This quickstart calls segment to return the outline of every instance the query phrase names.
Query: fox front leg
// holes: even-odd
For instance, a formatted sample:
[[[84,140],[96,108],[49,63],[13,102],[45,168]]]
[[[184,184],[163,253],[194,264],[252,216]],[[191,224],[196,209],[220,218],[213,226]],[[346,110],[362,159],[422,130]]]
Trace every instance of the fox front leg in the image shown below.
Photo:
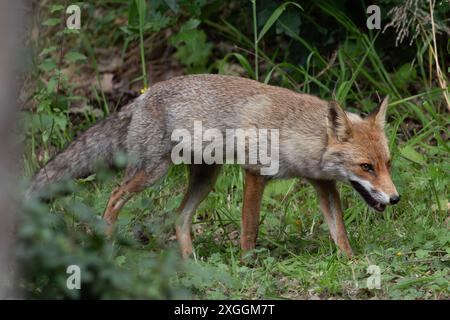
[[[311,181],[317,192],[319,198],[320,206],[326,219],[332,237],[337,246],[350,258],[353,254],[353,253],[350,245],[348,239],[344,224],[340,200],[339,194],[334,181],[316,180]]]
[[[260,207],[264,190],[267,180],[264,176],[252,174],[250,171],[246,171],[244,187],[244,191],[242,213],[241,238],[240,240],[241,248],[244,253],[255,248],[259,229]]]

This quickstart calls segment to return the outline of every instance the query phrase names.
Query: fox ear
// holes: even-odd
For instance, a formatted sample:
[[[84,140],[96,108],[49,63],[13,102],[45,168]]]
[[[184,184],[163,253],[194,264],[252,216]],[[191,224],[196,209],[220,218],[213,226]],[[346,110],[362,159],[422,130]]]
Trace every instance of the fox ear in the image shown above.
[[[352,125],[345,112],[339,105],[336,101],[330,101],[329,104],[328,122],[327,133],[329,138],[342,142],[346,141],[351,138],[353,134],[352,131]]]
[[[380,128],[384,128],[386,121],[386,113],[388,105],[389,99],[387,95],[380,104],[367,118],[369,120],[374,122],[380,126]]]

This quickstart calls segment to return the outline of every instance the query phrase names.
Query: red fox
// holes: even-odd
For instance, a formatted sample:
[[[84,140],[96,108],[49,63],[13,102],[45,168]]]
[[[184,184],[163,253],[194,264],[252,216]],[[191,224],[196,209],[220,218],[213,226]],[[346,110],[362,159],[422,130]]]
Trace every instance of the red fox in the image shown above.
[[[396,204],[400,197],[391,179],[391,158],[384,129],[388,97],[384,99],[376,110],[365,118],[345,111],[334,101],[327,102],[314,96],[260,83],[246,78],[207,74],[177,77],[154,85],[132,103],[98,123],[79,136],[36,173],[27,194],[31,196],[36,193],[45,185],[66,176],[77,178],[91,174],[97,161],[111,164],[114,153],[125,152],[131,160],[126,169],[123,181],[112,192],[103,216],[108,226],[108,236],[112,234],[114,224],[123,205],[135,194],[152,185],[165,174],[172,163],[171,154],[176,142],[170,137],[176,129],[194,133],[194,122],[201,121],[204,128],[213,128],[223,133],[228,129],[274,129],[278,131],[277,141],[269,141],[273,145],[278,144],[277,171],[270,174],[261,174],[262,163],[244,163],[245,177],[242,213],[241,248],[245,252],[255,248],[258,234],[261,201],[266,183],[271,179],[282,178],[303,177],[313,185],[317,192],[320,204],[333,240],[342,251],[351,257],[352,251],[345,229],[336,181],[349,182],[371,208],[382,212],[388,204]],[[183,258],[188,258],[192,254],[191,221],[197,207],[213,188],[223,162],[218,161],[189,164],[189,185],[178,211],[176,233]]]

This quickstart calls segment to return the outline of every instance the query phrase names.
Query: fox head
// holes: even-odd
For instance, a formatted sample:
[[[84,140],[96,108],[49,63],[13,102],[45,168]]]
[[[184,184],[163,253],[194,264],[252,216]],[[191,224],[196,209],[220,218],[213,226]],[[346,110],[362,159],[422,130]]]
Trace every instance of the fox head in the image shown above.
[[[322,169],[338,180],[349,182],[371,207],[378,211],[384,211],[387,204],[395,204],[401,199],[391,178],[391,159],[387,141],[384,131],[385,120],[388,103],[388,97],[386,97],[375,111],[363,119],[352,113],[347,113],[334,101],[329,102],[329,112],[327,120],[327,135],[328,143],[322,159]]]

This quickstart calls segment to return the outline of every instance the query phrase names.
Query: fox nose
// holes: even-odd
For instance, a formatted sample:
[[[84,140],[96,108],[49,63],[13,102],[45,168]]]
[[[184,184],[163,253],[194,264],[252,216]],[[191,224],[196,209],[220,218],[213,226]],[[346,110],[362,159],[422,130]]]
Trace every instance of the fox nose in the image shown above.
[[[390,204],[393,205],[397,204],[400,200],[400,195],[393,195],[395,196],[391,196],[390,199]]]

